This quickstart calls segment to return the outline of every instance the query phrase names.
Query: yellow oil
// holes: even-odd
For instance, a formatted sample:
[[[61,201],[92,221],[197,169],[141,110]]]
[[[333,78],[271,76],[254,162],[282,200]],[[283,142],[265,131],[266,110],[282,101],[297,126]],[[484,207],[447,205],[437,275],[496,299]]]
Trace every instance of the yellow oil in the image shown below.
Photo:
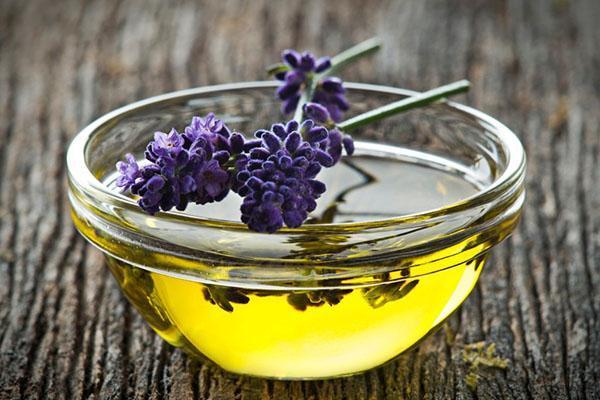
[[[475,263],[470,266],[460,265],[420,280],[411,292],[401,299],[389,302],[379,307],[373,307],[365,298],[362,290],[356,288],[335,305],[324,304],[301,311],[294,309],[287,301],[287,294],[249,295],[247,304],[235,304],[230,313],[204,299],[202,284],[164,275],[151,273],[154,289],[134,302],[156,331],[171,344],[203,355],[225,369],[234,373],[281,378],[315,378],[345,375],[369,369],[390,360],[417,342],[451,313],[471,290],[481,269],[475,271]],[[129,272],[121,283],[125,287],[138,286],[140,281]],[[129,267],[114,262],[113,270],[120,268],[125,272]]]
[[[152,272],[108,256],[109,267],[128,298],[158,334],[171,344],[195,355],[205,357],[228,371],[241,374],[286,379],[305,379],[341,376],[360,372],[385,363],[417,343],[442,322],[460,305],[473,288],[485,262],[485,249],[505,235],[500,231],[485,238],[471,237],[444,249],[414,258],[397,260],[399,274],[376,276],[368,285],[319,287],[311,290],[248,288],[236,288],[194,281],[167,274]],[[324,177],[330,191],[310,222],[342,222],[374,219],[432,208],[467,197],[476,191],[476,187],[453,174],[416,167],[407,174],[407,166],[359,157],[353,165],[342,167]],[[203,211],[223,218],[237,218],[237,205],[234,198]],[[110,248],[110,244],[74,215],[75,222],[83,234],[102,247]],[[131,251],[130,261],[138,265],[147,265],[154,255]],[[402,269],[401,265],[419,264],[426,268],[430,259],[433,273],[415,274],[410,268]],[[191,211],[201,213],[203,209],[198,208]]]

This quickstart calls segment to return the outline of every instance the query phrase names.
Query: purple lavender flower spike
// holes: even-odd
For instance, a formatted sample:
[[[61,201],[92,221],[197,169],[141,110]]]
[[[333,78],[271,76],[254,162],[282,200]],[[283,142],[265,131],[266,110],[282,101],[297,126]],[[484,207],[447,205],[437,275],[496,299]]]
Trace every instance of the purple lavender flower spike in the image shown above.
[[[236,165],[243,167],[247,156],[242,153],[246,147],[246,140],[238,133],[232,134],[223,122],[210,113],[203,118],[195,116],[182,134],[173,129],[169,134],[157,132],[147,147],[145,155],[150,164],[143,167],[139,166],[132,155],[126,155],[126,162],[117,163],[118,174],[117,185],[129,189],[131,193],[140,197],[137,204],[150,214],[175,208],[182,210],[190,203],[202,204],[222,200],[229,191],[234,171],[228,164],[230,160]]]
[[[244,199],[241,206],[242,220],[254,231],[272,233],[285,225],[291,228],[298,227],[308,218],[308,214],[316,208],[316,200],[325,190],[325,184],[315,179],[322,167],[331,167],[336,160],[328,152],[329,134],[326,128],[314,124],[312,120],[307,120],[301,126],[296,122],[291,121],[286,124],[274,124],[270,131],[259,130],[255,135],[262,139],[261,146],[253,148],[250,152],[250,161],[242,166],[235,178],[235,182],[232,186]],[[341,137],[336,142],[341,149]]]
[[[280,72],[274,77],[283,82],[276,91],[277,97],[283,101],[281,109],[284,114],[290,114],[296,109],[307,81],[315,77],[316,74],[320,74],[331,68],[331,59],[328,57],[323,57],[316,59],[312,53],[308,52],[300,53],[294,50],[287,50],[282,53],[282,59],[289,69],[286,71]],[[322,105],[327,109],[333,121],[337,122],[341,121],[344,112],[348,110],[349,105],[345,97],[345,91],[342,80],[336,77],[327,77],[318,82],[311,101]]]

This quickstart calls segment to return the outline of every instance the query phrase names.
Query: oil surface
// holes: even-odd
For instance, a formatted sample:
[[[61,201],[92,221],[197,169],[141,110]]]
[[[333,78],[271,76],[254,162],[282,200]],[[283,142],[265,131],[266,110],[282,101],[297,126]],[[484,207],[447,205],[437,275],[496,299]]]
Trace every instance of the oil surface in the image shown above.
[[[478,254],[487,247],[484,243],[473,246],[474,237],[414,260],[397,259],[397,267],[436,260],[438,272],[420,276],[411,276],[410,267],[402,270],[402,279],[389,280],[389,275],[376,276],[378,284],[363,287],[321,286],[312,290],[266,290],[262,288],[236,288],[198,282],[144,270],[109,256],[109,266],[128,298],[158,333],[170,343],[194,354],[208,358],[228,371],[249,375],[293,379],[307,379],[346,375],[369,369],[390,360],[416,343],[454,311],[471,291],[485,262],[485,257]],[[320,177],[329,187],[309,223],[362,221],[379,219],[428,210],[461,200],[476,192],[477,188],[457,173],[389,159],[358,156],[323,173]],[[191,209],[194,214],[235,221],[239,219],[239,197],[231,194],[225,202]],[[146,266],[151,257],[140,257],[138,252],[132,252],[132,262]],[[79,229],[86,234],[84,224],[78,224]]]

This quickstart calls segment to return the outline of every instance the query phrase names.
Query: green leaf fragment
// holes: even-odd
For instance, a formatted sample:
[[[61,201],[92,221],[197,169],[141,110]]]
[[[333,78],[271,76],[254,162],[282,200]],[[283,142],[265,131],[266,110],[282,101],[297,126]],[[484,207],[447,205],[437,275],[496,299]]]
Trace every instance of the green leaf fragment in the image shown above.
[[[290,67],[282,63],[278,63],[270,65],[266,69],[266,71],[268,75],[274,75],[281,72],[285,72],[290,70]]]

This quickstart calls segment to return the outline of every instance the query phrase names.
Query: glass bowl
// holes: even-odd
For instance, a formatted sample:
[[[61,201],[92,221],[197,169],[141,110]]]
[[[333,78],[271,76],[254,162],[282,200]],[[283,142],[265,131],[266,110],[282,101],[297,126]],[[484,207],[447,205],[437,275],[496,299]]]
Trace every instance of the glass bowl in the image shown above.
[[[317,379],[355,374],[385,363],[418,343],[455,311],[473,289],[491,248],[511,233],[517,223],[524,200],[525,153],[515,134],[496,120],[471,108],[450,102],[438,103],[398,115],[353,132],[358,160],[392,160],[402,173],[360,198],[370,211],[358,219],[316,219],[298,229],[282,229],[273,235],[251,232],[241,222],[205,213],[162,212],[150,217],[130,198],[109,186],[115,163],[128,151],[139,156],[155,131],[185,126],[193,116],[214,112],[234,129],[249,133],[283,119],[274,95],[275,82],[249,82],[191,89],[157,96],[122,107],[94,121],[75,137],[67,153],[71,214],[78,231],[105,254],[108,266],[128,299],[160,337],[190,354],[210,360],[231,373],[282,379]],[[353,115],[415,93],[408,90],[365,84],[347,83]],[[473,189],[449,198],[447,192],[466,183]],[[375,212],[392,206],[397,214]],[[440,183],[440,174],[448,174],[448,180]],[[345,185],[345,179],[332,180],[336,184]],[[389,168],[379,167],[375,172],[384,173]]]

